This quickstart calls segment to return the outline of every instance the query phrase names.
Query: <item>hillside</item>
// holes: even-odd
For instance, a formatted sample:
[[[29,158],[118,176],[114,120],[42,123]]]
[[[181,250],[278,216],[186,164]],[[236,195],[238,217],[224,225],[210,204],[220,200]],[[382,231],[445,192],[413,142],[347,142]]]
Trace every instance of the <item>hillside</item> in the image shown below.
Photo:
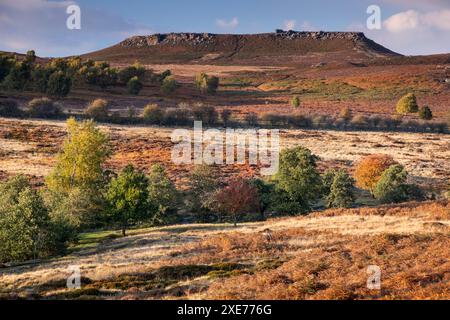
[[[352,59],[360,60],[370,57],[391,57],[399,55],[365,37],[364,33],[354,32],[307,32],[285,31],[279,30],[275,33],[253,34],[236,34],[182,33],[158,34],[146,36],[135,36],[127,39],[111,47],[85,55],[86,58],[101,59],[113,62],[122,63],[137,60],[143,63],[203,63],[222,64],[275,65],[302,64],[306,58],[310,62],[327,53],[327,60]]]
[[[305,217],[282,218],[259,222],[240,224],[237,228],[224,224],[196,224],[132,230],[128,237],[122,238],[116,231],[109,231],[84,234],[72,254],[53,260],[24,264],[1,269],[0,286],[0,298],[75,299],[319,299],[448,299],[450,295],[448,283],[450,279],[449,251],[450,205],[445,202],[430,202],[371,208],[330,210]],[[66,280],[69,275],[68,266],[80,266],[82,289],[66,290]],[[380,267],[381,273],[381,290],[367,289],[368,265]]]

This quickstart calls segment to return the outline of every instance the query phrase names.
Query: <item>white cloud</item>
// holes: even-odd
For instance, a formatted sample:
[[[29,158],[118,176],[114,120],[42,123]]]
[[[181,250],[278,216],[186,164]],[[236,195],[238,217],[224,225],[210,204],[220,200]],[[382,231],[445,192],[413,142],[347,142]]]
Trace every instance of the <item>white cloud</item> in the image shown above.
[[[227,21],[223,19],[217,19],[216,21],[216,25],[221,28],[226,29],[233,29],[237,27],[239,25],[239,21],[237,17],[233,17],[230,21]]]
[[[402,32],[406,31],[432,29],[445,30],[450,31],[450,10],[444,10],[425,13],[421,13],[417,11],[413,10],[409,10],[402,12],[398,13],[390,17],[383,22],[383,26],[390,32]]]
[[[296,20],[286,20],[285,22],[284,20],[283,29],[286,30],[294,30],[295,27],[297,23]]]

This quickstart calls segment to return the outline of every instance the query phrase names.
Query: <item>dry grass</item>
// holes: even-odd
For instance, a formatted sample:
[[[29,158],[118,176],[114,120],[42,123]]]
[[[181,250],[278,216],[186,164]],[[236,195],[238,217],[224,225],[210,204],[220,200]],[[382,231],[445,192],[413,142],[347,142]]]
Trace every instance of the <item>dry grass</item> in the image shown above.
[[[68,256],[44,262],[1,269],[0,287],[4,297],[134,299],[174,299],[178,298],[223,299],[402,299],[449,299],[450,215],[448,202],[429,202],[422,204],[414,203],[361,210],[331,210],[304,217],[280,218],[262,222],[240,224],[237,228],[225,224],[211,225],[205,224],[185,225],[135,230],[127,237],[106,240],[97,246],[81,249]],[[81,291],[69,291],[65,289],[65,279],[69,274],[68,265],[80,265],[83,285]],[[382,272],[382,289],[373,291],[366,288],[368,265],[378,265]],[[270,228],[272,236],[269,240],[262,231]]]

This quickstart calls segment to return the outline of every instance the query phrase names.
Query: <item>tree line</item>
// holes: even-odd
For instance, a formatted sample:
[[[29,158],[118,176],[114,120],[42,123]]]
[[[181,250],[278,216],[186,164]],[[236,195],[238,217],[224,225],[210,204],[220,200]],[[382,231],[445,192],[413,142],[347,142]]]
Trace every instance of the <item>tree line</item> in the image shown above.
[[[129,164],[118,173],[104,168],[112,152],[108,136],[97,128],[92,120],[77,122],[73,117],[67,121],[67,135],[54,167],[46,178],[44,188],[35,189],[25,176],[15,176],[0,184],[0,262],[7,262],[48,257],[54,255],[64,253],[68,245],[77,241],[77,235],[83,231],[100,228],[119,228],[124,236],[129,228],[144,225],[159,225],[184,222],[232,222],[262,220],[272,216],[306,214],[316,208],[347,208],[355,205],[355,185],[368,191],[383,204],[424,198],[423,192],[416,186],[407,183],[407,171],[389,156],[371,155],[358,163],[353,177],[344,170],[329,169],[320,174],[317,165],[318,157],[302,146],[281,151],[278,174],[268,179],[235,177],[225,183],[220,178],[219,167],[202,165],[196,167],[189,176],[187,192],[179,190],[169,178],[163,165],[155,164],[147,174]]]

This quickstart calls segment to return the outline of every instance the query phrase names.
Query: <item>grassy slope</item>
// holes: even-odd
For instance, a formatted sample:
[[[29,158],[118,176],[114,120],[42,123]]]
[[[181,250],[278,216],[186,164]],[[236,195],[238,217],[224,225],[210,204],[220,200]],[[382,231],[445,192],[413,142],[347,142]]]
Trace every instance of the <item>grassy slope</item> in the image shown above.
[[[128,237],[111,239],[112,232],[86,234],[81,237],[85,248],[78,248],[71,255],[39,264],[4,269],[0,282],[4,297],[18,296],[40,298],[139,299],[171,298],[230,299],[335,299],[450,298],[448,283],[450,276],[449,252],[450,204],[446,202],[427,202],[367,209],[330,210],[305,217],[282,218],[261,222],[241,224],[237,228],[224,224],[213,225],[197,224],[133,230]],[[83,285],[80,290],[65,290],[68,265],[80,265]],[[366,289],[367,265],[379,265],[382,271],[382,290]],[[267,227],[272,231],[270,240],[261,232]]]

